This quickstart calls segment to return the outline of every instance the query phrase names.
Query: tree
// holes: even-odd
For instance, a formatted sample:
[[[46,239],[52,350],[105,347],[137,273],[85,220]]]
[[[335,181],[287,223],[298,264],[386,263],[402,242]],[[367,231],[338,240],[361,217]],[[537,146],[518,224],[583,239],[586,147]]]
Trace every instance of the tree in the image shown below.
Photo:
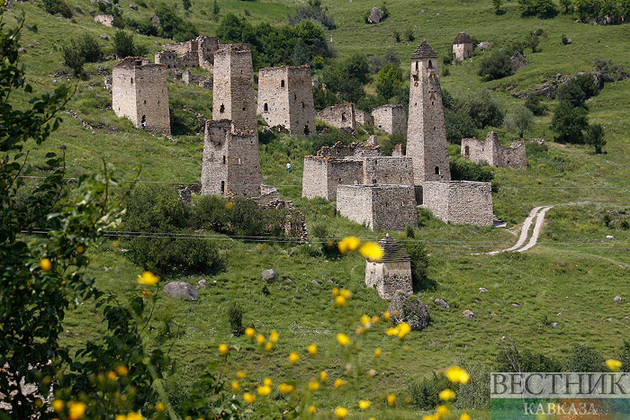
[[[219,20],[220,8],[218,5],[217,0],[214,0],[213,4],[212,15],[213,19],[215,22]]]
[[[461,99],[457,100],[454,108],[463,112],[471,118],[479,129],[489,126],[498,127],[502,125],[504,117],[501,104],[492,94],[488,89],[469,93]]]
[[[531,110],[524,106],[518,106],[506,117],[505,122],[506,126],[509,130],[517,133],[522,140],[524,132],[528,131],[532,129],[534,125],[534,115]]]
[[[531,110],[535,116],[542,116],[546,114],[547,110],[547,106],[542,103],[542,97],[539,95],[531,95],[525,102],[524,106]]]
[[[412,289],[414,293],[416,293],[430,289],[434,289],[437,285],[436,282],[428,277],[429,258],[425,248],[420,244],[416,242],[408,242],[403,245],[406,251],[410,257],[411,261],[412,281]]]
[[[403,85],[403,73],[400,66],[392,64],[386,64],[382,70],[378,72],[375,83],[377,93],[386,100],[398,94],[399,90]]]
[[[568,14],[573,12],[573,4],[572,0],[560,0],[560,5],[563,9],[564,7],[563,14]]]
[[[504,50],[497,51],[491,55],[484,56],[482,60],[481,59],[480,69],[478,73],[484,81],[489,81],[498,79],[509,76],[512,74],[511,58],[509,53]]]
[[[607,143],[604,137],[604,130],[602,124],[593,124],[588,127],[586,135],[586,143],[594,147],[596,154],[602,154],[602,149]]]
[[[503,0],[492,0],[492,3],[495,9],[495,14],[499,15],[500,13],[501,15],[501,7],[503,3]]]
[[[64,64],[68,67],[73,70],[74,76],[78,78],[82,75],[83,71],[83,67],[85,63],[85,59],[81,52],[77,47],[74,41],[69,45],[62,46],[62,55],[64,59]]]
[[[123,59],[127,57],[136,55],[136,49],[134,45],[133,35],[121,30],[117,30],[112,39],[114,51],[118,59]]]
[[[588,129],[587,110],[582,107],[574,107],[569,101],[561,101],[557,107],[552,118],[551,128],[558,133],[555,139],[558,142],[563,143],[584,144],[584,130]]]

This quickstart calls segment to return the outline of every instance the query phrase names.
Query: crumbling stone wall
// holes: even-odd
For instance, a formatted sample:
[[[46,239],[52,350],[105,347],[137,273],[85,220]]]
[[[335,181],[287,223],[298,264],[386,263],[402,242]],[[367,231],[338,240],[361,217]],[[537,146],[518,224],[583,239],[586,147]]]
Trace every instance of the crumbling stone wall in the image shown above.
[[[491,184],[484,182],[462,181],[453,181],[449,182],[424,182],[423,187],[423,206],[431,211],[434,216],[446,222],[484,226],[492,226],[494,219],[492,203]]]
[[[450,174],[442,98],[438,69],[438,56],[424,40],[411,57],[410,93],[406,155],[413,158],[415,185],[421,185],[427,181],[450,181]]]
[[[498,136],[495,132],[488,132],[485,142],[480,141],[476,138],[470,138],[462,139],[461,149],[461,153],[475,163],[487,162],[490,166],[518,169],[523,169],[527,167],[526,149],[523,141],[514,141],[511,146],[506,148],[502,146],[499,141]]]
[[[236,129],[257,131],[256,110],[256,100],[251,48],[248,44],[224,44],[215,52],[214,64],[213,120],[227,119],[232,121]]]
[[[312,84],[309,66],[286,66],[282,67],[264,68],[259,70],[258,95],[258,112],[270,126],[282,126],[292,135],[310,135],[316,133],[314,107],[312,91]]]
[[[353,221],[367,226],[373,230],[379,229],[386,230],[404,230],[407,226],[418,227],[415,201],[414,186],[390,185],[338,185],[337,190],[337,211],[342,215]]]
[[[361,110],[356,110],[355,113],[355,120],[358,125],[364,125],[368,124],[371,125],[375,125],[373,116],[369,113]]]
[[[407,116],[403,105],[393,105],[389,104],[373,109],[372,114],[374,126],[390,134],[398,134],[407,135]]]
[[[357,125],[354,108],[352,104],[341,104],[329,107],[322,110],[317,113],[316,118],[335,128],[355,130]]]
[[[166,73],[165,66],[158,64],[151,64],[148,59],[141,57],[128,57],[113,67],[112,76],[112,107],[117,117],[128,117],[137,128],[142,128],[146,124],[146,131],[170,135],[170,119]]]
[[[453,45],[453,55],[455,60],[464,60],[472,56],[473,50],[473,42],[470,36],[465,32],[461,32],[457,35]]]
[[[400,244],[388,235],[378,242],[384,253],[383,257],[377,262],[366,261],[366,271],[365,282],[368,287],[376,288],[380,297],[384,299],[391,299],[397,291],[402,291],[407,294],[413,294],[410,258]]]
[[[322,147],[317,153],[317,156],[325,158],[335,158],[339,159],[344,158],[360,158],[370,156],[381,156],[380,145],[373,146],[356,142],[354,142],[349,145],[345,145],[338,141],[335,145],[329,147],[327,146]]]
[[[306,156],[304,160],[302,196],[308,198],[322,197],[328,200],[335,200],[337,196],[337,186],[347,184],[352,185],[361,183],[363,179],[363,162],[359,160],[326,158],[318,156]]]
[[[413,172],[413,163],[411,158],[405,157],[380,156],[378,157],[367,157],[363,159],[363,175],[362,184],[383,184],[414,185]]]
[[[105,26],[111,27],[113,26],[114,16],[112,15],[107,15],[101,14],[103,15],[96,15],[94,18],[95,22],[99,23]]]
[[[214,62],[214,53],[220,48],[220,42],[218,38],[201,35],[195,39],[184,42],[164,45],[164,51],[156,52],[155,57],[156,64],[164,64],[168,68],[184,68],[201,67],[208,70],[212,70]]]
[[[194,84],[206,89],[212,90],[213,86],[213,78],[212,74],[204,77],[200,76],[195,76],[187,69],[182,72],[182,82],[186,85]]]
[[[262,178],[259,157],[257,132],[252,130],[238,130],[230,120],[222,120],[216,121],[210,120],[206,122],[201,179],[202,189],[202,194],[210,194],[226,196],[259,197],[261,193]]]

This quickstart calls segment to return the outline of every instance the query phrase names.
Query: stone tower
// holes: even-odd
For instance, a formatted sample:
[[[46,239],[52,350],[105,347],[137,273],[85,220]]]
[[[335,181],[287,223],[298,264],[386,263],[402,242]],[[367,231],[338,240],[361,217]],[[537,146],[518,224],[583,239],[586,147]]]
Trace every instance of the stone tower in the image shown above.
[[[253,69],[251,47],[246,44],[221,44],[214,56],[214,81],[213,104],[213,120],[220,120],[226,119],[232,121],[235,129],[240,130],[257,130],[255,89]]]
[[[262,178],[259,155],[257,131],[251,130],[238,130],[230,120],[207,120],[206,125],[201,178],[202,194],[208,194],[226,196],[257,197],[261,195]]]
[[[143,128],[151,132],[170,135],[170,120],[166,71],[165,66],[160,64],[151,64],[148,59],[141,57],[128,57],[113,67],[112,76],[112,106],[115,113],[118,117],[128,117],[137,128]]]
[[[451,181],[441,90],[438,71],[438,56],[424,39],[411,57],[411,74],[406,156],[413,158],[414,184],[420,186],[429,181]]]
[[[460,32],[456,37],[453,44],[453,55],[456,60],[464,60],[472,55],[473,51],[473,42],[470,36],[465,32]]]
[[[285,66],[281,67],[264,68],[259,70],[258,99],[258,112],[270,126],[283,126],[292,135],[309,135],[315,133],[315,115],[312,90],[312,82],[309,66]]]

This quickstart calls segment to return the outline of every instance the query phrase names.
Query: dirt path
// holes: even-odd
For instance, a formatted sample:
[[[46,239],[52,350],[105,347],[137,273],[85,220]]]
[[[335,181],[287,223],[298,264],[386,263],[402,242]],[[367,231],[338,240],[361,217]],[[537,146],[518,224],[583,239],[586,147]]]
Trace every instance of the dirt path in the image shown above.
[[[495,255],[504,252],[522,252],[530,249],[536,245],[536,244],[544,223],[544,219],[547,211],[554,207],[554,205],[547,206],[541,206],[533,208],[523,224],[519,238],[516,244],[506,249],[489,252],[488,255]],[[535,219],[535,223],[530,237],[530,229]],[[524,245],[528,238],[530,238],[526,245]]]

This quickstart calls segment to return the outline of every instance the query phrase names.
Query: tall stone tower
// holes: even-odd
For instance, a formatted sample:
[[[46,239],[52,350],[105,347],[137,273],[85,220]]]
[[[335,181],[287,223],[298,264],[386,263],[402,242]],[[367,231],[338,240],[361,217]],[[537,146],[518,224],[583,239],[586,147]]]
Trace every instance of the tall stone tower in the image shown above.
[[[270,126],[282,126],[288,130],[291,135],[307,135],[315,134],[315,116],[310,69],[309,66],[285,66],[259,69],[258,102],[258,111]]]
[[[207,120],[206,125],[201,178],[202,194],[209,194],[226,196],[257,197],[261,195],[262,178],[259,155],[257,131],[236,129],[230,120]]]
[[[128,57],[113,67],[112,76],[112,107],[117,117],[128,117],[137,128],[145,128],[147,131],[170,135],[170,120],[166,71],[166,66],[159,64],[151,64],[148,59],[141,57]]]
[[[221,120],[226,119],[232,121],[235,129],[240,130],[257,130],[255,89],[251,48],[248,44],[221,44],[214,56],[214,81],[213,104],[213,120]]]
[[[438,71],[438,56],[424,39],[411,57],[411,69],[410,92],[406,156],[413,158],[414,184],[420,186],[429,181],[451,181],[441,90]]]

